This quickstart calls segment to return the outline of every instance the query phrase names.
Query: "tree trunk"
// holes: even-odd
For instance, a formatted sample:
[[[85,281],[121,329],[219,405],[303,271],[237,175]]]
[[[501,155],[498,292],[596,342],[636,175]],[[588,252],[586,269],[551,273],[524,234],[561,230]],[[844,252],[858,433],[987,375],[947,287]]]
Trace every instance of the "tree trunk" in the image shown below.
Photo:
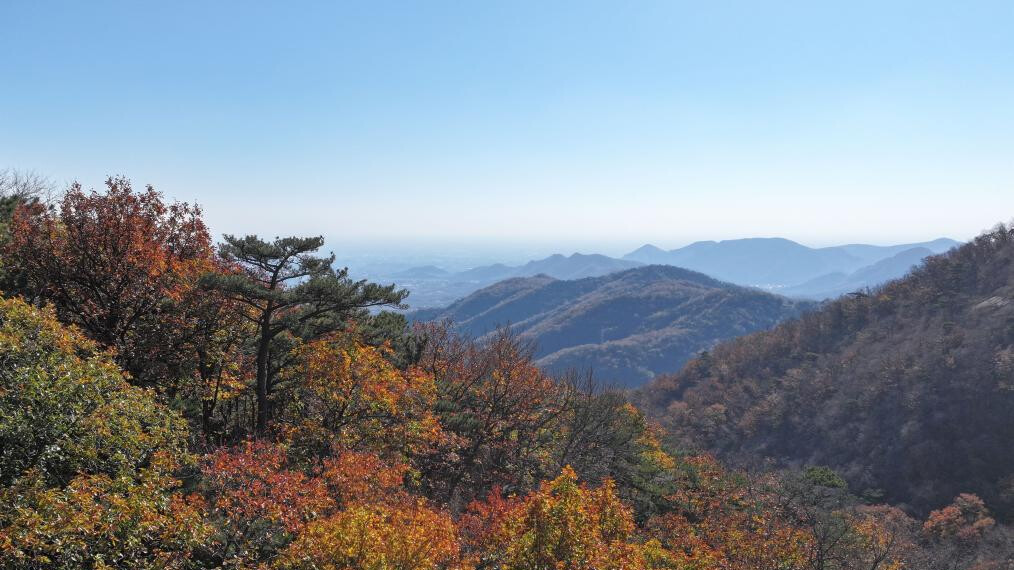
[[[270,338],[270,312],[262,318],[260,338],[258,344],[256,367],[257,378],[256,393],[257,410],[256,421],[256,435],[263,435],[266,431],[268,422],[270,418],[269,405],[269,388],[268,377]]]

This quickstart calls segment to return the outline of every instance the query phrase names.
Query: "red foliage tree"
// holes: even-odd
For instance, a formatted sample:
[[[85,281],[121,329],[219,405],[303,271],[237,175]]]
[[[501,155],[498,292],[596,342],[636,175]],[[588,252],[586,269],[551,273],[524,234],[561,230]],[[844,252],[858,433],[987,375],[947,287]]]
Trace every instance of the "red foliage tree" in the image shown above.
[[[923,526],[923,533],[928,537],[939,540],[954,539],[963,542],[973,542],[982,537],[984,533],[994,526],[995,520],[991,517],[984,503],[978,496],[973,494],[964,493],[957,496],[953,503],[941,509],[932,511]]]
[[[136,193],[126,178],[109,178],[106,193],[84,192],[79,184],[72,185],[55,211],[41,208],[19,207],[11,224],[11,238],[4,248],[5,259],[30,282],[42,301],[53,303],[61,320],[75,324],[96,341],[116,349],[118,362],[141,384],[157,385],[178,373],[177,368],[186,364],[178,358],[182,346],[193,334],[193,327],[184,320],[208,295],[194,295],[198,275],[214,269],[210,237],[198,207],[178,202],[167,205],[152,187]]]

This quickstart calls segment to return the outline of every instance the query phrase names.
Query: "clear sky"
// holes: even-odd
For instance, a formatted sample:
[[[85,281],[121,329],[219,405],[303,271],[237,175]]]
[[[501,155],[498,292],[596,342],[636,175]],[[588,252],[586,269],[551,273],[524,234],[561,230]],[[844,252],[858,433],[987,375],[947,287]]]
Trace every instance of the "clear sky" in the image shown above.
[[[817,245],[851,241],[892,242],[947,236],[963,239],[1014,215],[1014,2],[864,2],[485,2],[64,2],[0,1],[0,166],[33,169],[62,183],[71,180],[98,187],[107,174],[121,173],[179,199],[200,202],[216,232],[322,234],[356,244],[378,238],[417,245],[432,242],[655,243],[674,247],[693,240],[778,235]]]

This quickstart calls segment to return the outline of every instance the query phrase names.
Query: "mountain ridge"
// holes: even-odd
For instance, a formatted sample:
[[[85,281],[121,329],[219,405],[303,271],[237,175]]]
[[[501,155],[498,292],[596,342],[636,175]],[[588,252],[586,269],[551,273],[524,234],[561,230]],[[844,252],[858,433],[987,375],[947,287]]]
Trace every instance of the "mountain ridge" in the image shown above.
[[[699,241],[680,248],[666,251],[649,243],[625,255],[621,259],[653,263],[661,263],[685,267],[708,274],[723,280],[743,285],[773,288],[794,286],[827,274],[838,272],[849,273],[908,249],[923,247],[935,254],[943,252],[958,244],[954,239],[940,238],[927,242],[881,246],[861,244],[812,248],[785,238],[747,238],[718,241]]]
[[[892,256],[862,267],[849,274],[838,272],[821,276],[796,286],[780,289],[779,293],[792,297],[816,299],[834,298],[847,293],[873,288],[895,279],[903,277],[926,259],[936,254],[924,247],[915,247],[900,251]]]
[[[698,241],[685,247],[667,251],[647,243],[619,258],[593,253],[554,254],[517,265],[496,263],[455,271],[448,271],[436,265],[420,265],[384,273],[372,271],[362,276],[378,281],[394,283],[411,291],[408,303],[415,309],[444,307],[484,287],[505,279],[543,274],[560,279],[574,279],[604,275],[648,264],[660,264],[684,267],[707,274],[724,281],[783,294],[794,288],[801,298],[818,299],[829,298],[846,291],[840,289],[842,281],[856,271],[909,249],[925,247],[936,255],[959,243],[946,237],[918,244],[902,244],[883,246],[860,244],[812,248],[784,238],[769,238],[747,238],[719,241]],[[840,273],[823,288],[813,286],[812,280]],[[902,276],[908,268],[902,268],[888,276]],[[863,281],[856,288],[880,284]]]
[[[560,280],[545,276],[508,279],[478,291],[442,309],[421,310],[409,314],[416,321],[450,320],[458,331],[479,338],[508,323],[521,338],[535,343],[537,363],[555,371],[576,368],[598,370],[605,381],[631,386],[640,384],[662,371],[674,370],[684,361],[717,341],[768,327],[811,308],[813,304],[723,282],[698,272],[672,266],[648,265],[602,276],[573,280]]]

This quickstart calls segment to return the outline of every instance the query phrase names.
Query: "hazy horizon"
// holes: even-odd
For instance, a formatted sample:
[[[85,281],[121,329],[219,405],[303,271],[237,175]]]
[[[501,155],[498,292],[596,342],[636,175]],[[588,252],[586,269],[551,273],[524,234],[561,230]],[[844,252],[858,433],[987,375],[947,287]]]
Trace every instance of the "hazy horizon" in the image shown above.
[[[591,242],[535,243],[499,242],[467,243],[443,241],[387,242],[358,243],[332,239],[325,236],[324,250],[335,253],[337,266],[348,266],[355,276],[366,277],[373,275],[389,276],[390,271],[433,265],[452,272],[499,263],[507,265],[520,265],[556,254],[567,256],[574,254],[599,254],[619,258],[644,245],[654,245],[664,250],[677,249],[694,242],[676,242],[670,246],[659,243]],[[854,244],[865,244],[886,246],[926,242],[941,238],[948,238],[963,242],[975,236],[961,238],[941,235],[934,237],[894,242],[874,242],[861,240],[837,243],[817,244],[795,241],[805,246],[817,248]],[[781,236],[744,236],[730,239],[743,239],[757,237],[785,237]],[[692,241],[711,241],[704,239]]]

